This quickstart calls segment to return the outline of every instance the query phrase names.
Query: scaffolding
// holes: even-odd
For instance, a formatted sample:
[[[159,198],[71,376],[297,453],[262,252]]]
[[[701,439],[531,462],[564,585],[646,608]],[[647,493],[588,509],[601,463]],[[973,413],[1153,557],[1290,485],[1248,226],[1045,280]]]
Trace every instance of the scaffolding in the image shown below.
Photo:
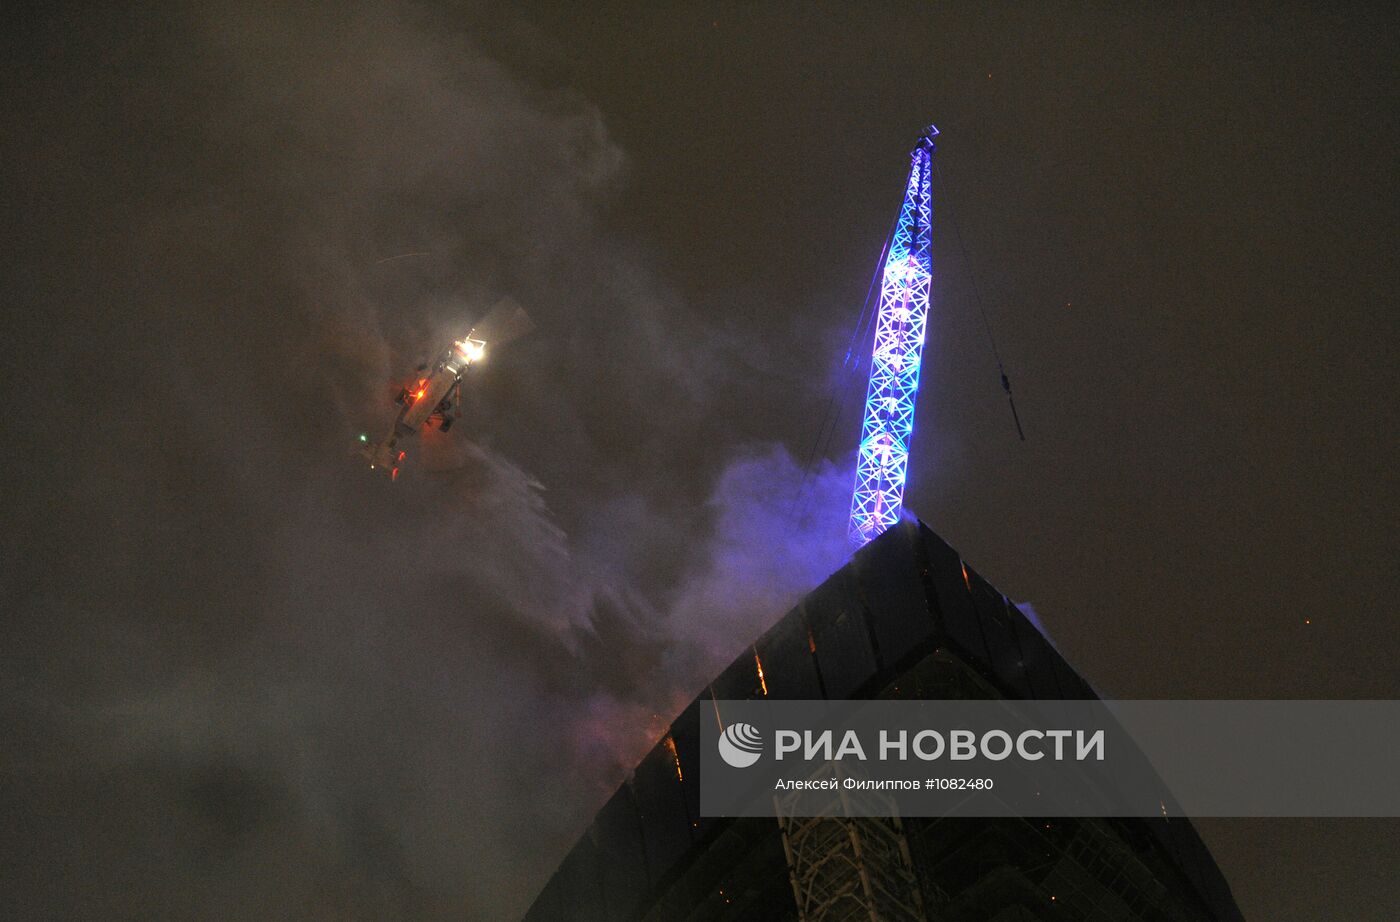
[[[830,789],[785,792],[774,799],[799,922],[933,922],[926,910],[903,825],[890,798],[874,791],[848,791],[842,785],[847,776],[836,763],[828,763],[810,777],[836,780]]]

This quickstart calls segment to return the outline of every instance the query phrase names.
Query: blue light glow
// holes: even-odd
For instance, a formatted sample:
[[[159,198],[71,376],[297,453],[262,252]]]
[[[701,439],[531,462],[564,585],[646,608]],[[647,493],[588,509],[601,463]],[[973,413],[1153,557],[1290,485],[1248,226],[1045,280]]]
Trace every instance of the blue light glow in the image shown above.
[[[912,165],[900,215],[883,269],[879,306],[848,534],[853,545],[859,548],[899,521],[908,469],[908,456],[931,289],[931,211],[930,178],[936,131],[931,125],[912,153]]]

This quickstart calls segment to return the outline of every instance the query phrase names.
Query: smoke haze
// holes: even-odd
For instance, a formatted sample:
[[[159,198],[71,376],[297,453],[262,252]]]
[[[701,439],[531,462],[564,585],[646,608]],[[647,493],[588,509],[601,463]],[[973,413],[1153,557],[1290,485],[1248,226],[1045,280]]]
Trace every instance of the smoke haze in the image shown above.
[[[797,529],[779,541],[833,385],[859,307],[896,206],[912,134],[931,120],[941,129],[934,225],[935,281],[907,503],[997,587],[1034,603],[1051,637],[1098,689],[1125,698],[1396,698],[1400,634],[1390,629],[1400,502],[1397,382],[1396,5],[857,4],[812,11],[784,4],[241,3],[215,3],[0,6],[0,302],[5,476],[0,476],[0,905],[15,918],[496,919],[517,917],[594,812],[683,701],[840,559],[859,392],[810,473]],[[1399,902],[1400,826],[1377,820],[1205,820],[1198,824],[1250,919],[1370,918]],[[428,433],[393,486],[364,471],[350,450],[359,432],[383,433],[397,385],[505,295],[527,308],[536,332],[492,352],[464,390],[464,418],[444,439]],[[1017,440],[983,322],[985,306],[1028,438]]]
[[[302,10],[228,3],[171,15],[131,12],[30,24],[20,38],[54,48],[9,102],[7,143],[42,165],[12,190],[31,223],[16,232],[22,313],[11,346],[10,423],[37,447],[6,488],[4,576],[6,738],[6,905],[23,918],[500,919],[518,915],[591,814],[700,684],[841,557],[840,518],[818,524],[825,536],[771,556],[803,472],[779,446],[708,444],[701,433],[710,382],[738,372],[741,359],[682,304],[632,249],[600,231],[594,214],[626,172],[626,158],[586,99],[530,90],[452,29],[417,8],[370,4]],[[356,432],[386,427],[394,385],[505,294],[526,306],[538,330],[492,356],[465,388],[465,419],[447,436],[428,432],[393,486],[364,472],[349,453]],[[824,467],[808,483],[824,510],[847,484]]]

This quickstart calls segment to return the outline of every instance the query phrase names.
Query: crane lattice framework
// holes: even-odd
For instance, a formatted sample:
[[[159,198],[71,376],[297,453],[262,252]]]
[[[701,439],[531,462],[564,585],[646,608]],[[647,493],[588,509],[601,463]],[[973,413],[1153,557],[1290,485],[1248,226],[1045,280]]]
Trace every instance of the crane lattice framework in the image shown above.
[[[883,268],[878,313],[848,534],[853,545],[859,548],[899,521],[908,469],[908,456],[928,313],[931,284],[931,237],[932,229],[931,174],[937,129],[930,124],[911,152],[912,163],[901,210]]]

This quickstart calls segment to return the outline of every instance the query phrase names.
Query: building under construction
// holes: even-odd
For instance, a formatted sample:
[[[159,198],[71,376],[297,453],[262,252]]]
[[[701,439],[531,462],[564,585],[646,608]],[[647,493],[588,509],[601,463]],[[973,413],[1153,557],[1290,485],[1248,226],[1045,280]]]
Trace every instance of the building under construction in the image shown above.
[[[1080,699],[1097,697],[1032,623],[928,528],[906,520],[872,541],[734,661],[685,711],[603,808],[544,888],[526,917],[527,922],[577,922],[765,920],[904,922],[1059,920],[1241,920],[1227,884],[1190,822],[1182,818],[1123,819],[709,818],[699,815],[699,718],[724,699],[967,698]]]

